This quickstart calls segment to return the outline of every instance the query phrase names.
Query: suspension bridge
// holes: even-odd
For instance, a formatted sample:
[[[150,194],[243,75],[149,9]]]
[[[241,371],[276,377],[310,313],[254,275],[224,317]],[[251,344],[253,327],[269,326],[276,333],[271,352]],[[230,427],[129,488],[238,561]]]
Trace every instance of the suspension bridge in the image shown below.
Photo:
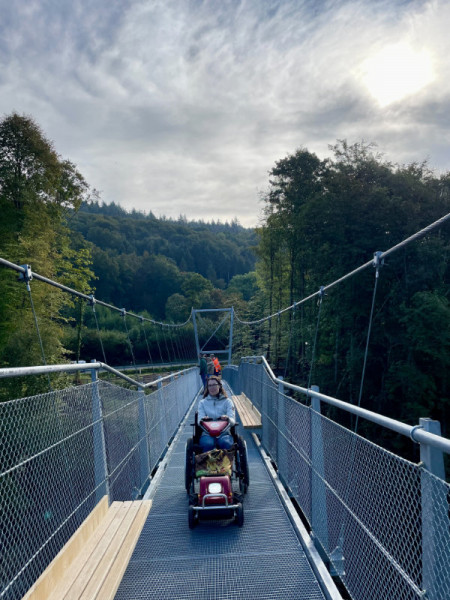
[[[263,599],[448,600],[450,596],[450,487],[445,478],[444,457],[450,453],[450,440],[441,436],[440,423],[425,417],[412,426],[360,407],[378,274],[384,259],[403,245],[419,239],[448,220],[448,216],[386,252],[375,252],[374,259],[284,311],[292,310],[313,297],[318,303],[317,328],[325,291],[368,268],[375,268],[375,280],[359,399],[354,405],[322,393],[313,380],[313,368],[305,388],[276,375],[262,352],[234,359],[233,327],[256,327],[256,343],[262,343],[261,324],[271,319],[280,320],[281,311],[253,323],[239,319],[232,308],[224,309],[211,336],[204,333],[201,309],[192,312],[190,334],[173,335],[186,326],[160,323],[107,304],[32,272],[30,267],[0,259],[2,265],[19,273],[33,304],[30,281],[38,280],[84,299],[93,309],[100,304],[121,314],[128,335],[127,319],[138,318],[143,328],[152,326],[162,333],[157,340],[161,363],[176,365],[177,370],[146,382],[135,359],[129,334],[132,371],[110,366],[98,335],[103,362],[47,365],[44,351],[41,365],[0,369],[0,379],[47,375],[50,391],[0,403],[0,532],[1,546],[0,599],[106,598],[127,599]],[[259,427],[246,429],[242,413],[240,429],[247,443],[251,482],[244,500],[245,522],[241,529],[227,522],[208,522],[190,530],[187,519],[188,500],[184,484],[185,447],[202,387],[196,362],[200,351],[221,354],[227,395],[242,397],[262,419]],[[330,417],[342,412],[381,428],[382,436],[401,436],[419,451],[416,463],[383,448]],[[58,389],[51,382],[56,375],[83,372],[84,381]],[[145,368],[156,366],[146,339],[149,358]],[[226,327],[226,339],[218,332]]]

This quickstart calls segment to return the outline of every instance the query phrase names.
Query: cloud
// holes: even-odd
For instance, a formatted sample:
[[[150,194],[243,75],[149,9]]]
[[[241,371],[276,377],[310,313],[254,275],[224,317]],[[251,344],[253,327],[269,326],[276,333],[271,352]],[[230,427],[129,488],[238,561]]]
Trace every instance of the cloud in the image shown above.
[[[303,146],[324,158],[335,139],[378,141],[393,161],[420,160],[429,155],[431,163],[442,169],[448,164],[448,154],[441,139],[448,139],[449,45],[446,29],[450,13],[444,0],[426,2],[397,0],[386,1],[290,0],[271,2],[256,0],[225,0],[215,3],[192,0],[130,0],[119,2],[79,0],[69,3],[26,0],[0,0],[0,113],[15,111],[32,114],[63,156],[72,159],[91,184],[102,191],[102,199],[168,216],[230,220],[236,215],[243,224],[256,225],[261,209],[260,192],[268,186],[268,172],[277,160]],[[362,65],[373,55],[399,40],[431,55],[436,79],[424,89],[385,108],[379,106],[364,84]]]

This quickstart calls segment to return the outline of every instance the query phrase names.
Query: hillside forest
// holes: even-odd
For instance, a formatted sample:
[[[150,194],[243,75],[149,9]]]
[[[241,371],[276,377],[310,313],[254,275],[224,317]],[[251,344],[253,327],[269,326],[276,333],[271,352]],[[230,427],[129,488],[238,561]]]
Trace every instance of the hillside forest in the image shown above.
[[[449,221],[392,253],[380,268],[375,287],[375,268],[367,269],[329,289],[326,295],[282,311],[367,262],[376,251],[386,251],[450,212],[450,173],[436,174],[426,162],[400,165],[387,162],[372,144],[338,141],[330,148],[331,158],[321,159],[303,147],[276,162],[269,174],[260,227],[255,230],[245,229],[237,222],[191,222],[181,216],[177,221],[153,216],[150,197],[148,212],[126,211],[118,205],[102,202],[70,160],[63,159],[32,118],[13,113],[0,120],[0,257],[16,264],[29,264],[35,272],[104,301],[160,322],[177,323],[188,321],[192,308],[220,308],[233,306],[236,312],[233,354],[235,364],[244,355],[264,354],[276,373],[299,385],[318,384],[323,392],[415,425],[421,415],[441,420],[444,435],[449,435],[450,310],[449,305]],[[120,315],[98,305],[95,319],[87,303],[40,282],[31,281],[32,299],[14,271],[0,268],[0,367],[41,364],[43,352],[48,363],[100,359],[99,334],[110,365],[130,363],[130,352]],[[167,361],[158,345],[157,333],[150,328],[144,340],[140,322],[130,323],[129,336],[137,363],[148,363],[150,355]],[[1,401],[46,390],[45,378],[2,383],[0,397]],[[39,323],[42,348],[37,336],[31,300]],[[189,321],[181,335],[192,338],[192,325]],[[53,386],[67,384],[63,378],[54,379]],[[371,334],[365,357],[369,322]]]

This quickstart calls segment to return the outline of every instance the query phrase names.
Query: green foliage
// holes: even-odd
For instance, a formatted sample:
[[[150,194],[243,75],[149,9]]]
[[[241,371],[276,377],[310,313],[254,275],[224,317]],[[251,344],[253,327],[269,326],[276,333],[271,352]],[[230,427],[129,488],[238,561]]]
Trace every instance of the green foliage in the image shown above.
[[[191,311],[191,304],[187,298],[183,294],[176,293],[168,297],[165,308],[165,312],[166,318],[170,321],[177,323],[183,322],[188,319]]]
[[[165,318],[164,310],[167,300],[172,294],[180,294],[192,301],[181,286],[187,277],[199,275],[211,282],[210,291],[214,288],[224,289],[235,275],[244,274],[253,269],[256,259],[252,249],[256,241],[255,232],[241,227],[236,221],[229,224],[176,221],[157,219],[151,214],[147,216],[136,212],[128,213],[117,205],[101,205],[97,202],[83,204],[82,208],[71,220],[72,231],[81,233],[92,245],[93,269],[98,279],[96,296],[117,306],[132,306],[134,310],[147,310],[157,318]],[[194,300],[205,307],[213,303],[207,292]],[[153,294],[155,284],[159,293]],[[152,289],[152,294],[148,294],[147,289]],[[195,276],[191,282],[196,285]],[[196,296],[193,288],[191,296]],[[139,295],[135,292],[139,286]]]
[[[235,275],[231,280],[227,288],[228,294],[233,293],[239,294],[246,302],[250,301],[251,299],[258,291],[257,276],[255,272],[250,272],[243,275]]]
[[[79,239],[72,243],[69,231],[65,225],[68,210],[76,210],[87,196],[88,186],[73,164],[59,157],[36,123],[30,117],[20,116],[14,113],[0,121],[0,209],[4,218],[0,221],[0,255],[12,262],[31,265],[33,271],[85,291],[89,290],[89,282],[93,275],[89,250],[81,247]],[[16,366],[42,364],[43,360],[30,299],[24,284],[20,287],[16,284],[17,275],[10,271],[0,270],[0,308],[2,316],[0,330],[0,365],[5,366]],[[67,354],[62,342],[62,325],[70,317],[69,313],[74,304],[70,297],[59,290],[37,281],[31,281],[31,290],[43,345],[46,363],[61,362]],[[10,388],[12,384],[5,384],[3,390]],[[1,397],[9,397],[7,391]]]
[[[255,318],[274,312],[314,293],[369,260],[377,250],[387,250],[450,211],[450,175],[436,176],[426,164],[394,165],[384,161],[371,144],[348,144],[344,139],[332,147],[334,158],[321,161],[305,149],[277,162],[270,175],[271,188],[265,198],[265,223],[259,230],[257,277],[265,299],[255,308]],[[449,229],[447,225],[388,257],[381,270],[362,400],[364,407],[415,423],[419,415],[439,418],[447,431],[449,394],[447,378],[450,358],[449,333],[448,278]],[[307,384],[312,373],[312,383],[318,383],[324,392],[354,402],[358,401],[361,376],[374,281],[373,271],[366,270],[330,290],[323,301],[315,348],[314,344],[319,306],[316,301],[302,304],[291,317],[274,317],[256,337],[265,343],[265,350],[276,370],[302,384]]]

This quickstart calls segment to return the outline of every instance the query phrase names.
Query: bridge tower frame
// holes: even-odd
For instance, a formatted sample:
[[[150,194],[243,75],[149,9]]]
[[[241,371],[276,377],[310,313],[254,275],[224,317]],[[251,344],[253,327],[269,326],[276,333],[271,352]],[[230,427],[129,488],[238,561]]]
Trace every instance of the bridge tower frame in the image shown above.
[[[197,356],[201,353],[211,353],[215,355],[223,354],[227,355],[227,364],[230,365],[232,360],[233,327],[234,321],[234,307],[229,308],[211,309],[192,309],[192,316],[193,322]],[[200,348],[196,316],[200,313],[207,313],[210,312],[219,312],[226,313],[225,316],[205,343]],[[206,352],[204,349],[213,336],[228,318],[229,315],[230,321],[230,329],[228,343],[228,349],[210,349]]]

